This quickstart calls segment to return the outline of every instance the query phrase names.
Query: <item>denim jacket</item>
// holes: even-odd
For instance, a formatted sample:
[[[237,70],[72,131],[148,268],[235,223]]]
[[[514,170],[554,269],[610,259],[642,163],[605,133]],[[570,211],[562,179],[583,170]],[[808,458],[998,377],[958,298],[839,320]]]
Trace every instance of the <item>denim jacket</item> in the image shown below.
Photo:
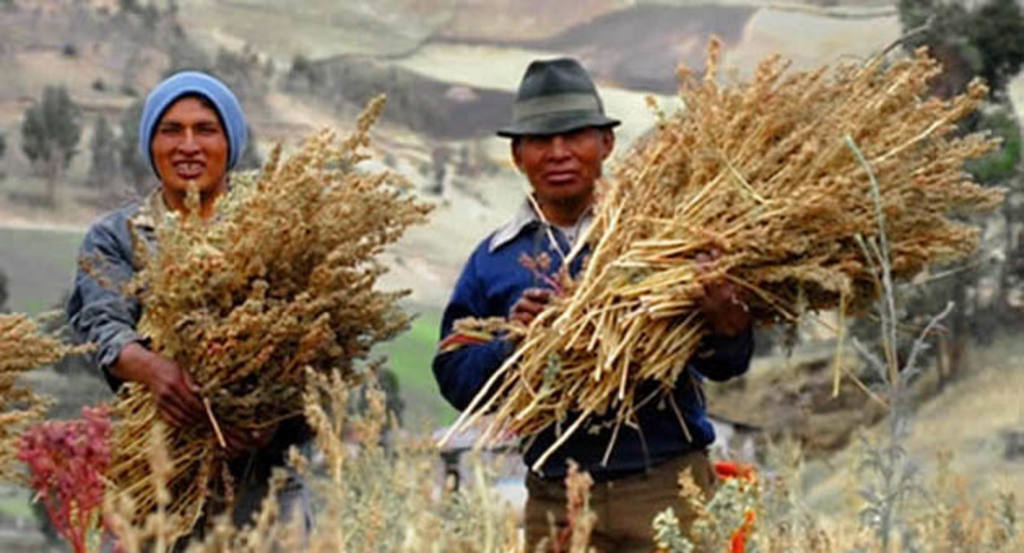
[[[147,340],[135,331],[141,315],[141,307],[137,299],[125,295],[123,288],[139,268],[134,241],[139,240],[138,247],[145,247],[151,251],[156,247],[155,232],[156,223],[169,214],[159,189],[142,202],[131,204],[101,217],[91,224],[84,238],[79,257],[91,268],[87,270],[80,265],[76,272],[73,290],[65,309],[77,340],[97,344],[92,359],[114,391],[123,383],[111,374],[110,369],[115,364],[122,349],[131,342],[146,344]],[[283,464],[285,452],[290,445],[308,442],[312,434],[302,415],[283,421],[269,444],[260,453],[261,463],[275,466]]]
[[[121,350],[131,342],[146,342],[135,330],[141,315],[141,308],[137,299],[125,295],[123,289],[137,269],[132,228],[142,247],[155,248],[155,223],[168,212],[158,190],[141,202],[135,202],[103,216],[94,221],[87,230],[79,254],[80,263],[76,271],[72,293],[66,305],[66,310],[70,324],[78,340],[96,344],[92,359],[115,391],[122,383],[110,374],[110,369],[116,362]]]

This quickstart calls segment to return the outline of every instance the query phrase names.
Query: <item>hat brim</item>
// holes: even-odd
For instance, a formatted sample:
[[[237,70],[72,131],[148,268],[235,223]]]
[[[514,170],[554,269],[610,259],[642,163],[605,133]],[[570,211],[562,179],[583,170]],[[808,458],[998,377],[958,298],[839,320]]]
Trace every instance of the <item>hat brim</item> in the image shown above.
[[[529,119],[523,120],[497,130],[497,136],[512,138],[529,135],[538,136],[560,134],[588,127],[611,128],[619,125],[621,121],[590,111],[580,111],[578,112],[564,112],[544,115]]]

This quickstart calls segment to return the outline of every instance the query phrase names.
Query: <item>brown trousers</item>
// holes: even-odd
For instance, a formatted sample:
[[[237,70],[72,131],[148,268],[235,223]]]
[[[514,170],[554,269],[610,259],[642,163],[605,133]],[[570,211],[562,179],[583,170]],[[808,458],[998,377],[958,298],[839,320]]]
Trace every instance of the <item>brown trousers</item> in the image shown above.
[[[599,553],[648,553],[654,551],[652,522],[655,515],[669,507],[673,508],[685,533],[694,520],[695,514],[687,501],[681,499],[678,478],[681,471],[690,468],[694,481],[707,495],[713,489],[715,482],[714,472],[706,452],[697,450],[651,468],[646,472],[611,481],[595,483],[590,493],[590,509],[598,516],[589,543]],[[556,527],[560,529],[566,526],[566,490],[564,482],[544,480],[530,472],[526,480],[528,498],[525,510],[525,526],[527,553],[535,553],[541,540],[550,536],[549,512],[553,516]],[[553,551],[550,545],[542,551]]]

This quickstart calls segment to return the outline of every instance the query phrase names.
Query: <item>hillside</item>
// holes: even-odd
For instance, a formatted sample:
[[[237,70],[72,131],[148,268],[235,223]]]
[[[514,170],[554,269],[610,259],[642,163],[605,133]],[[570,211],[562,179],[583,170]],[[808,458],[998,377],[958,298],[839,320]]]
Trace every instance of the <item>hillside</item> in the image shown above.
[[[964,378],[949,385],[941,394],[918,405],[908,422],[907,435],[901,442],[913,461],[926,487],[942,491],[965,500],[983,495],[1024,489],[1024,450],[1021,445],[1024,434],[1024,404],[1020,400],[1024,390],[1024,348],[1019,340],[1003,336],[991,346],[974,352],[969,361],[971,370]],[[857,503],[860,485],[850,477],[862,462],[865,446],[858,438],[829,458],[808,462],[803,471],[808,507],[828,511]],[[883,443],[888,427],[883,424],[876,427],[859,430],[855,437],[862,436],[871,443]]]
[[[747,72],[768,40],[820,63],[846,53],[862,56],[881,47],[897,33],[893,17],[851,20],[773,10],[750,5],[626,5],[620,2],[577,3],[572,11],[558,3],[515,4],[394,1],[369,5],[361,3],[311,2],[286,10],[276,3],[254,0],[226,2],[197,0],[179,2],[179,13],[154,20],[79,3],[54,0],[41,4],[18,2],[19,9],[0,13],[6,32],[0,50],[0,68],[13,77],[0,85],[0,131],[7,135],[6,178],[0,181],[0,219],[10,222],[83,226],[99,211],[123,203],[125,194],[100,195],[75,185],[88,169],[88,155],[78,155],[73,161],[56,212],[11,201],[11,193],[22,195],[39,187],[20,151],[18,132],[21,115],[46,85],[64,84],[83,111],[83,150],[98,116],[113,121],[172,65],[204,59],[219,64],[225,52],[245,50],[238,59],[254,60],[233,78],[246,90],[243,100],[262,150],[278,139],[292,142],[324,124],[345,128],[373,90],[389,90],[392,101],[377,132],[379,152],[423,189],[440,189],[439,209],[429,226],[414,231],[396,251],[395,281],[413,287],[422,304],[440,305],[466,251],[515,208],[524,186],[510,169],[506,143],[490,133],[508,117],[509,104],[525,64],[538,57],[568,54],[580,56],[597,78],[609,112],[625,121],[619,133],[619,152],[655,121],[643,98],[651,91],[670,93],[675,60],[698,64],[705,39],[714,32],[728,41],[728,62]],[[310,88],[294,78],[290,63],[300,53],[325,71],[330,85]],[[323,52],[279,44],[277,39],[308,40],[331,48]],[[485,39],[481,26],[485,8],[505,15],[493,18],[494,31]],[[798,42],[785,23],[795,17],[806,30]],[[522,13],[560,24],[537,28]],[[433,164],[439,154],[446,168],[439,184]],[[657,101],[668,110],[676,106],[671,95],[660,94]],[[479,231],[466,233],[460,221],[468,218]],[[799,44],[833,37],[808,49]],[[477,37],[465,33],[470,26],[482,31]],[[462,152],[472,152],[471,171]],[[530,28],[532,34],[516,34],[515,28]],[[321,34],[328,28],[346,39]],[[364,92],[352,89],[357,76]]]

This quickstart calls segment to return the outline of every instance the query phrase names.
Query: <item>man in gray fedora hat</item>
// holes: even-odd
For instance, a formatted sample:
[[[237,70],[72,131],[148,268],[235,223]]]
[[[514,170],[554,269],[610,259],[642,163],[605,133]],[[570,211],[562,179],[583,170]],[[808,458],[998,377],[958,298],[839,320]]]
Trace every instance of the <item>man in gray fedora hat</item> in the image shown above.
[[[511,156],[532,187],[532,201],[526,200],[512,219],[485,238],[468,259],[443,315],[440,346],[433,360],[433,370],[443,396],[458,409],[465,409],[515,347],[506,339],[486,341],[455,331],[453,323],[463,317],[507,317],[529,325],[553,294],[539,275],[521,266],[521,257],[551,259],[546,273],[560,270],[564,253],[569,252],[590,222],[595,185],[615,144],[614,128],[620,122],[606,116],[597,90],[583,67],[571,58],[531,62],[524,76],[513,108],[512,122],[497,133],[511,139]],[[750,316],[735,299],[736,290],[726,283],[707,284],[702,308],[713,332],[688,364],[672,392],[689,432],[683,429],[675,412],[651,401],[636,411],[637,428],[622,428],[607,459],[605,454],[612,437],[613,418],[594,417],[595,432],[576,432],[538,471],[528,473],[525,521],[528,552],[532,552],[541,541],[552,536],[549,515],[557,529],[566,525],[566,465],[571,459],[596,480],[589,499],[598,519],[591,535],[593,546],[601,553],[652,551],[652,518],[670,506],[685,525],[694,517],[690,505],[679,497],[678,474],[687,468],[702,489],[711,490],[715,478],[705,449],[714,439],[699,387],[701,378],[723,380],[746,372],[753,348]],[[524,441],[524,460],[530,467],[556,439],[556,429],[550,426]],[[577,256],[568,269],[576,275],[585,256]],[[653,381],[639,391],[657,389]]]

